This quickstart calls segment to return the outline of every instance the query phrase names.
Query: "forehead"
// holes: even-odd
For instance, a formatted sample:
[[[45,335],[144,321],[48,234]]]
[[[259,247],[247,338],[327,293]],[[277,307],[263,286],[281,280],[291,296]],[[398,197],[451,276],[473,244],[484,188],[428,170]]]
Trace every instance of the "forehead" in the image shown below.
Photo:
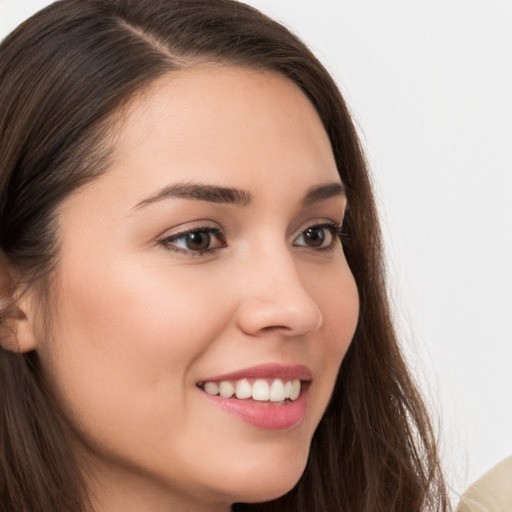
[[[249,190],[254,197],[265,196],[268,202],[280,201],[284,189],[302,198],[305,191],[318,184],[340,181],[329,140],[316,111],[303,92],[291,81],[277,73],[211,64],[166,74],[137,96],[125,108],[122,118],[112,133],[113,150],[109,170],[91,185],[93,190],[100,191],[105,197],[103,202],[113,206],[117,200],[120,208],[130,209],[146,197],[175,182],[200,182]]]
[[[285,153],[290,142],[295,138],[308,143],[304,150],[331,153],[331,147],[318,114],[303,92],[293,82],[277,73],[211,64],[185,70],[171,72],[159,79],[147,90],[133,101],[129,108],[119,135],[116,154],[118,158],[133,154],[138,143],[166,142],[175,146],[177,156],[191,149],[200,147],[213,152],[215,148],[231,142],[234,152],[240,143],[246,148],[251,138],[257,137],[258,141],[268,143],[268,149],[278,148],[281,155]]]

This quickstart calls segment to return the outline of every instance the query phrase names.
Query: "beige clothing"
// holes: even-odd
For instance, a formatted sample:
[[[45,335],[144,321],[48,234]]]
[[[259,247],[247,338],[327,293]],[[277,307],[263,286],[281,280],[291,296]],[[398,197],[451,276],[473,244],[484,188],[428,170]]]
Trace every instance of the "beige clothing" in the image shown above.
[[[457,508],[457,512],[512,512],[512,457],[509,457],[493,468],[468,488],[468,489],[463,495]]]

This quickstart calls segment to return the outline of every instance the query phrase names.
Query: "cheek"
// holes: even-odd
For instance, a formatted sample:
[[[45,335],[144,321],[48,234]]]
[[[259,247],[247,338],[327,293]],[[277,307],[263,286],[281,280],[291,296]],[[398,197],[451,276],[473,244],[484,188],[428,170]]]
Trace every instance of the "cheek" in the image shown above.
[[[115,409],[120,417],[128,417],[138,404],[147,404],[147,409],[139,412],[151,415],[162,406],[161,395],[165,393],[166,407],[172,406],[171,401],[181,408],[188,380],[187,370],[211,343],[221,327],[221,310],[226,307],[222,300],[211,301],[216,285],[212,281],[185,282],[186,278],[164,267],[147,266],[136,262],[122,266],[97,265],[92,261],[83,261],[79,272],[67,273],[61,289],[59,319],[49,349],[51,370],[59,388],[76,416],[84,410],[93,410],[106,415]],[[146,398],[135,400],[145,394]]]
[[[318,281],[311,284],[316,301],[322,313],[322,330],[325,336],[326,349],[338,356],[336,360],[341,361],[354,335],[359,316],[359,297],[355,280],[347,264],[337,266],[335,272],[328,276],[322,281]]]
[[[326,311],[326,328],[329,334],[327,341],[328,345],[338,356],[338,360],[340,364],[352,340],[357,326],[359,315],[359,297],[357,287],[354,279],[351,273],[348,271],[343,273],[342,285],[338,288],[333,290],[331,300],[326,299],[325,309]]]
[[[312,293],[322,313],[323,322],[320,333],[321,339],[311,351],[311,356],[325,378],[320,381],[322,389],[319,395],[324,397],[322,415],[332,394],[340,366],[352,341],[357,326],[359,315],[359,296],[355,281],[347,265],[339,266],[336,274],[332,275],[322,283],[318,281],[311,284]]]
[[[180,277],[179,272],[171,273],[163,267],[145,269],[144,265],[125,266],[125,268],[117,268],[107,272],[84,271],[67,281],[62,299],[63,311],[62,319],[65,328],[77,331],[78,336],[85,337],[84,344],[96,350],[112,350],[117,354],[121,349],[130,351],[139,349],[144,352],[168,352],[179,360],[199,346],[205,339],[206,333],[213,331],[212,324],[216,316],[215,307],[218,303],[207,300],[212,292],[205,284],[201,287]],[[214,290],[214,282],[209,285]]]

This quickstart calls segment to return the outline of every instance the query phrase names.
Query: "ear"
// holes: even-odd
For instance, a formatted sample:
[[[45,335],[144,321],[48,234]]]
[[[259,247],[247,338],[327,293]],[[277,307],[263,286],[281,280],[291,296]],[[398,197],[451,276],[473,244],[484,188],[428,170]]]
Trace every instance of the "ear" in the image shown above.
[[[0,346],[4,349],[13,352],[24,353],[35,349],[37,345],[37,338],[35,334],[34,323],[35,318],[33,313],[32,294],[28,291],[20,293],[16,284],[17,280],[14,272],[7,258],[1,250],[0,252]]]

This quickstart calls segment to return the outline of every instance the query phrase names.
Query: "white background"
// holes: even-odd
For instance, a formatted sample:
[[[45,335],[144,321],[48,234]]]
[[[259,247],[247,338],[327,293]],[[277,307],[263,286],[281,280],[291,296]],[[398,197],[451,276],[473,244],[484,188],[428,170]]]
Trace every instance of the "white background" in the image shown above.
[[[304,38],[335,76],[348,101],[359,128],[374,177],[388,251],[390,287],[405,350],[435,415],[448,479],[455,496],[491,466],[512,453],[512,0],[371,0],[251,0],[251,4],[279,19]],[[49,2],[42,0],[0,0],[0,38],[27,16]]]

